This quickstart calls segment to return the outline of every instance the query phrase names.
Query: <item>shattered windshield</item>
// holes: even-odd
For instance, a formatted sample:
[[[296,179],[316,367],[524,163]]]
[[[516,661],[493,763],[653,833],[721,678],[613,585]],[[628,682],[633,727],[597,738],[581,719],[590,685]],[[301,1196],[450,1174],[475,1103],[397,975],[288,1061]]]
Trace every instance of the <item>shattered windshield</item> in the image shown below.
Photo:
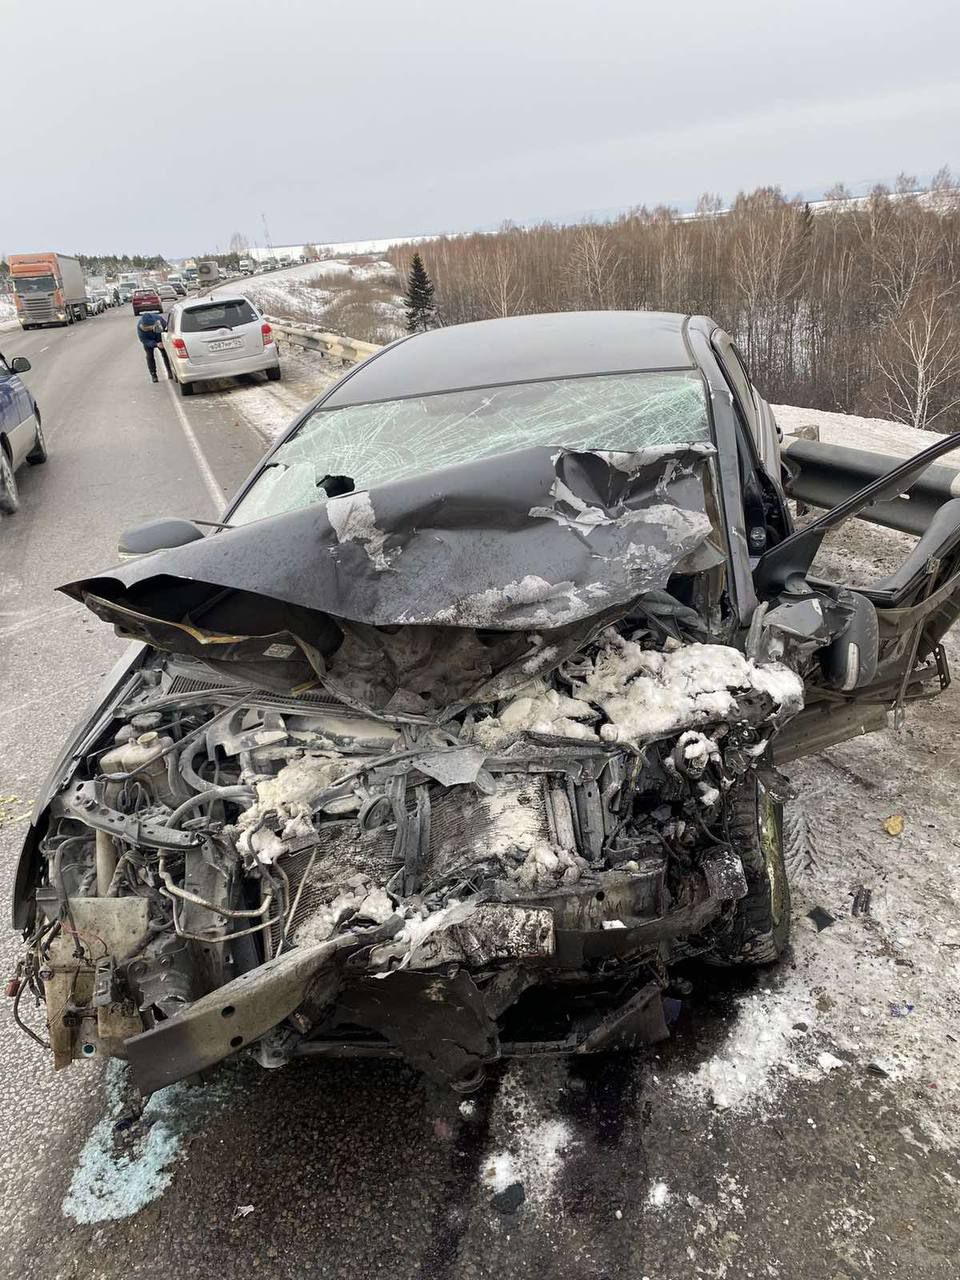
[[[609,375],[509,385],[333,409],[318,408],[291,439],[279,448],[230,517],[231,524],[242,524],[299,509],[332,496],[495,455],[540,445],[628,452],[650,446],[710,441],[710,427],[702,379],[693,370]]]

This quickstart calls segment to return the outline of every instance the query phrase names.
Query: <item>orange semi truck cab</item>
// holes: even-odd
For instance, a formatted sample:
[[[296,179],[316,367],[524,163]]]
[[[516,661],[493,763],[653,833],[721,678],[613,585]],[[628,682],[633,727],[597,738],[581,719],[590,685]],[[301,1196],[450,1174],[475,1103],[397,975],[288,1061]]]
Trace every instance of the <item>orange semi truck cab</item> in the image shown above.
[[[9,255],[8,262],[11,279],[14,286],[17,312],[22,329],[26,330],[48,325],[68,325],[87,317],[84,271],[77,259],[63,254],[47,252],[43,253]]]

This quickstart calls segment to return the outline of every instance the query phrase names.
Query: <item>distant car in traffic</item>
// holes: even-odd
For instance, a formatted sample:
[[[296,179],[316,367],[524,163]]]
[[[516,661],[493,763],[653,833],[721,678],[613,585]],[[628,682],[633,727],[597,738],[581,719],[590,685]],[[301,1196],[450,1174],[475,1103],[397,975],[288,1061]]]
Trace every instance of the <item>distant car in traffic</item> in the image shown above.
[[[152,288],[142,288],[133,291],[131,299],[134,314],[139,315],[145,311],[155,311],[162,312],[162,302],[156,290]]]
[[[191,395],[197,382],[216,378],[237,377],[248,373],[264,371],[268,380],[279,381],[281,377],[278,349],[270,326],[246,297],[239,296],[201,297],[176,304],[171,310],[163,343],[182,396]]]
[[[95,292],[86,296],[86,306],[88,315],[96,315],[101,313],[106,310],[106,303],[104,297],[100,294]]]
[[[187,297],[187,289],[183,282],[179,281],[170,281],[169,283],[176,295],[183,297]]]
[[[15,473],[25,460],[33,466],[46,461],[47,456],[38,407],[34,398],[19,376],[31,368],[30,361],[24,357],[15,357],[8,363],[0,353],[0,514],[13,514],[19,507],[18,489]]]
[[[177,289],[172,284],[164,283],[156,287],[157,296],[162,300],[173,301],[177,300],[178,294]]]

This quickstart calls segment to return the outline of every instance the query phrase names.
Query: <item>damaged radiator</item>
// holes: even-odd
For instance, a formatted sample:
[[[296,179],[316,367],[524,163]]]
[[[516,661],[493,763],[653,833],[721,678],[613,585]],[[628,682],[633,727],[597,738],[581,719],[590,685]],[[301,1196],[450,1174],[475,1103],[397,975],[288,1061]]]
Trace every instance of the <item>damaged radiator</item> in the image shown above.
[[[490,795],[479,794],[472,788],[433,785],[426,789],[427,806],[420,825],[427,831],[418,865],[422,896],[427,903],[443,889],[444,896],[475,890],[482,885],[487,862],[491,881],[504,855],[510,850],[529,851],[553,842],[559,829],[568,847],[574,847],[574,827],[564,779],[549,775],[501,774],[499,787]],[[365,832],[352,820],[324,823],[311,843],[286,857],[284,865],[290,885],[292,908],[286,920],[272,928],[275,951],[284,935],[300,942],[309,934],[309,921],[332,902],[350,876],[370,876],[382,884],[403,871],[404,859],[398,848],[398,825],[390,821]]]

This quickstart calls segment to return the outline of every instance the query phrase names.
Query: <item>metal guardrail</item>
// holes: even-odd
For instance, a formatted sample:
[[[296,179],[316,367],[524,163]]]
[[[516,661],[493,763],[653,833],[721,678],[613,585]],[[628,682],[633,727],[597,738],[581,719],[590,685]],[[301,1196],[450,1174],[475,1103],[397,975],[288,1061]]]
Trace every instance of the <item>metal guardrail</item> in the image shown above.
[[[347,364],[356,364],[382,349],[379,345],[326,332],[320,326],[291,321],[267,314],[266,319],[278,337],[303,349],[317,353],[327,358],[338,359]]]
[[[789,439],[784,441],[784,454],[788,467],[797,474],[788,487],[790,496],[807,505],[831,509],[860,489],[903,463],[903,458],[827,444],[807,439]],[[909,493],[887,501],[876,503],[862,512],[861,517],[873,523],[918,536],[926,530],[934,514],[946,501],[960,496],[960,471],[955,466],[932,464],[912,486]],[[960,449],[955,455],[960,466]],[[931,445],[937,437],[931,435]]]

